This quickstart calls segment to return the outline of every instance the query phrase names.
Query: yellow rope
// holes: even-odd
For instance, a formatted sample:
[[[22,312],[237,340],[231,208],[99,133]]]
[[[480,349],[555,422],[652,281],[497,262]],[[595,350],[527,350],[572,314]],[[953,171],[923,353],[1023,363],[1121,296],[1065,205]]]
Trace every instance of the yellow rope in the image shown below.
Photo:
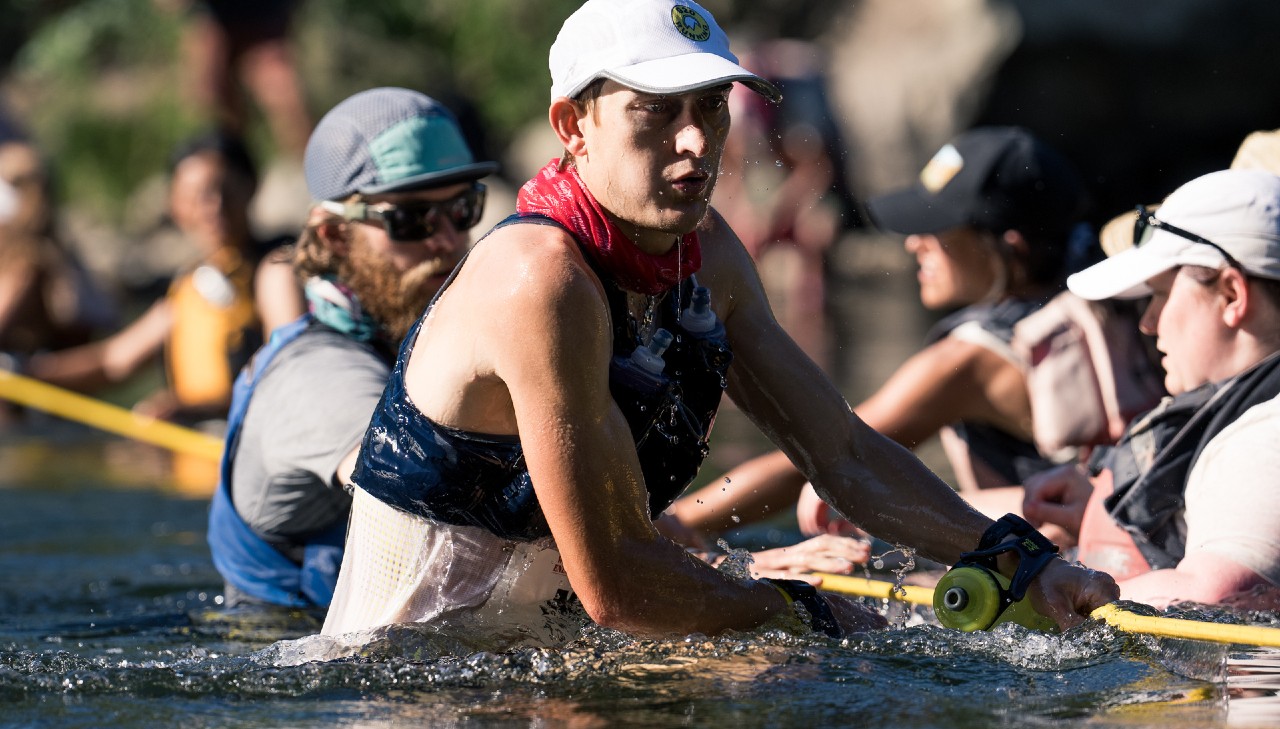
[[[221,458],[223,441],[213,436],[150,417],[17,374],[0,369],[0,398],[107,431],[176,451],[217,461]]]
[[[820,589],[838,593],[868,597],[897,600],[910,603],[932,605],[933,590],[931,588],[907,585],[899,586],[895,593],[893,584],[886,581],[822,573],[815,575],[823,579]]]
[[[1190,620],[1139,615],[1125,610],[1114,604],[1109,604],[1095,610],[1090,616],[1096,619],[1103,620],[1115,627],[1125,631],[1166,637],[1234,644],[1243,644],[1259,646],[1280,647],[1280,629],[1263,626],[1221,624]]]
[[[1138,615],[1110,603],[1095,610],[1090,616],[1127,632],[1220,643],[1275,647],[1280,647],[1280,629],[1270,627],[1221,624],[1182,619]],[[823,580],[821,589],[837,593],[876,598],[899,600],[914,604],[933,605],[933,589],[916,586],[901,586],[905,593],[892,593],[893,585],[886,581],[818,573]]]

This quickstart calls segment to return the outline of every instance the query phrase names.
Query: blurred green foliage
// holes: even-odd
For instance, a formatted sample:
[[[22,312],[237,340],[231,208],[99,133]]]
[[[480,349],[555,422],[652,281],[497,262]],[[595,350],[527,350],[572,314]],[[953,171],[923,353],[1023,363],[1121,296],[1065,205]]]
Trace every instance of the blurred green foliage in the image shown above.
[[[183,0],[0,0],[3,28],[0,32],[0,59],[18,116],[53,162],[60,197],[107,223],[126,221],[129,195],[149,178],[164,170],[170,148],[208,122],[191,110],[182,60]],[[562,21],[582,0],[302,0],[294,25],[297,62],[314,117],[355,91],[379,85],[396,85],[423,90],[457,107],[472,104],[487,155],[499,158],[520,126],[544,118],[549,82],[545,57]],[[727,28],[741,28],[753,36],[793,34],[814,37],[843,2],[831,0],[797,3],[781,0],[708,0],[704,3]],[[270,158],[275,150],[259,118],[249,140],[262,159]]]

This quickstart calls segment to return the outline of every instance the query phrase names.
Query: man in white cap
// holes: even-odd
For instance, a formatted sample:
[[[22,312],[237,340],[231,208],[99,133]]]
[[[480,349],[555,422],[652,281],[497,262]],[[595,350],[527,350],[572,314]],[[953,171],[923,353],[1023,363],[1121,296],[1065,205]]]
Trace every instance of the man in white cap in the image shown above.
[[[599,625],[646,635],[714,633],[803,617],[830,636],[883,625],[881,616],[848,599],[822,596],[802,581],[740,579],[712,568],[657,532],[652,520],[689,484],[706,454],[710,424],[724,390],[805,470],[824,497],[873,532],[949,562],[978,545],[1002,547],[1001,569],[1020,576],[1039,608],[1070,626],[1116,595],[1111,578],[1018,547],[1039,536],[1024,523],[996,523],[969,508],[910,453],[862,424],[821,372],[776,325],[747,252],[709,204],[730,120],[726,100],[733,81],[773,98],[774,87],[737,65],[724,33],[702,7],[684,0],[589,0],[565,22],[549,56],[552,82],[549,122],[566,151],[522,187],[514,215],[478,243],[408,337],[357,459],[351,528],[341,576],[323,632],[337,634],[414,620],[459,633],[470,626],[486,638],[544,642],[575,636],[574,624],[554,621],[577,604]]]
[[[304,159],[308,188],[316,202],[296,247],[294,266],[305,284],[309,313],[277,330],[236,381],[219,487],[213,499],[208,534],[214,563],[224,577],[227,605],[255,604],[324,610],[333,595],[351,501],[344,488],[369,416],[382,392],[399,342],[468,247],[469,230],[481,219],[486,190],[479,180],[497,169],[497,163],[474,160],[453,114],[432,98],[405,88],[377,88],[355,94],[328,111],[311,136]]]
[[[1180,187],[1153,212],[1139,210],[1134,238],[1138,244],[1067,279],[1070,290],[1087,299],[1152,297],[1140,327],[1157,338],[1171,398],[1133,422],[1121,442],[1095,456],[1088,469],[1071,465],[1028,481],[1024,513],[1032,522],[1053,522],[1079,534],[1079,560],[1117,576],[1124,598],[1162,606],[1174,601],[1248,601],[1250,593],[1280,585],[1280,491],[1275,484],[1280,469],[1280,354],[1280,177],[1261,170],[1229,170],[1207,174]]]

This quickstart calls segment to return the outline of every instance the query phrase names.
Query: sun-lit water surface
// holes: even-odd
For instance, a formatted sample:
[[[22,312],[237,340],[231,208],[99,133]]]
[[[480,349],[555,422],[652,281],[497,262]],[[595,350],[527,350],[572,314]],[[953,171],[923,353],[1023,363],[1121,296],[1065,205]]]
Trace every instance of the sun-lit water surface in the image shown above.
[[[144,466],[140,450],[81,436],[53,446],[43,439],[6,438],[0,448],[0,706],[0,725],[81,727],[344,726],[806,726],[816,724],[907,727],[1077,726],[1170,727],[1275,726],[1279,712],[1238,711],[1223,676],[1226,648],[1129,636],[1097,623],[1058,637],[1008,627],[991,633],[961,634],[913,618],[914,625],[839,641],[774,633],[646,642],[595,628],[564,648],[481,651],[418,627],[400,626],[354,657],[322,662],[305,660],[320,646],[314,618],[230,615],[218,605],[220,583],[203,540],[207,499],[177,493]]]

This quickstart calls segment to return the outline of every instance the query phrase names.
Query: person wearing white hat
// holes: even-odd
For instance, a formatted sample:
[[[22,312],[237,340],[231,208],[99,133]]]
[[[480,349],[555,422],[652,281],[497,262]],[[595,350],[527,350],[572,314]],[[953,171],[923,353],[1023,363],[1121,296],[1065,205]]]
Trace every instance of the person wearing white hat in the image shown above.
[[[1136,245],[1068,278],[1069,289],[1087,299],[1152,297],[1140,327],[1157,338],[1171,397],[1132,423],[1122,441],[1093,458],[1088,468],[1067,466],[1027,481],[1023,511],[1033,523],[1055,523],[1079,534],[1079,559],[1120,579],[1122,598],[1160,605],[1178,601],[1247,603],[1255,591],[1271,592],[1280,582],[1280,491],[1275,484],[1280,469],[1280,339],[1280,177],[1265,171],[1236,169],[1211,173],[1182,185],[1153,212],[1140,209],[1135,228]]]
[[[407,337],[359,453],[347,553],[323,633],[335,635],[402,622],[424,622],[455,635],[471,629],[486,640],[544,643],[575,637],[584,617],[604,626],[644,635],[709,634],[801,620],[832,636],[884,625],[883,617],[847,598],[821,596],[803,581],[741,579],[712,568],[657,532],[652,521],[692,480],[707,451],[710,426],[724,390],[794,458],[837,507],[886,538],[912,544],[934,558],[954,561],[993,526],[908,452],[860,422],[825,376],[776,325],[748,253],[709,204],[730,120],[726,100],[733,81],[776,99],[773,86],[740,66],[709,12],[688,0],[589,0],[566,20],[549,56],[552,81],[549,121],[565,151],[522,187],[516,212],[477,243]],[[1005,522],[986,536],[1006,549],[1001,568],[1031,580],[1033,601],[1066,626],[1116,596],[1112,580],[1057,559],[1018,559]]]

